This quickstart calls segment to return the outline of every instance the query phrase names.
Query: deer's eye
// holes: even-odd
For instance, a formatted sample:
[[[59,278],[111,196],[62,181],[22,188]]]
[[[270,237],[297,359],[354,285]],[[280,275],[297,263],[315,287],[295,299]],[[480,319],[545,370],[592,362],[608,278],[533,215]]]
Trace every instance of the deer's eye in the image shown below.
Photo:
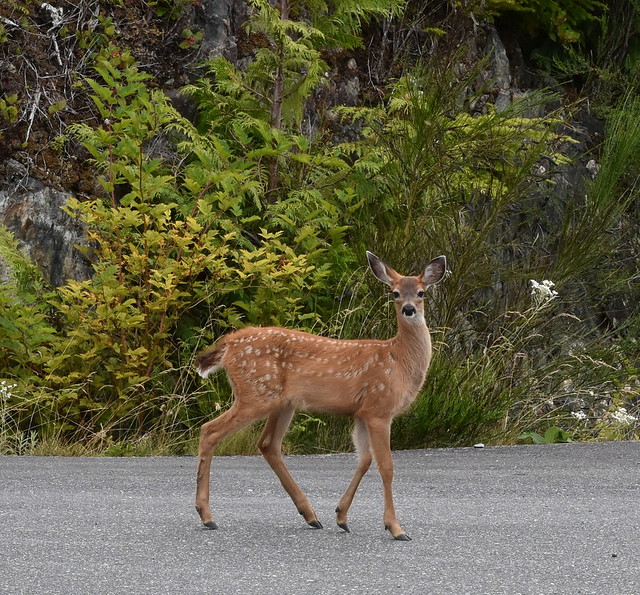
[[[425,291],[421,290],[420,289],[417,293],[418,298],[423,298],[425,294]]]
[[[400,296],[400,292],[396,290],[392,291],[394,299],[398,299]]]

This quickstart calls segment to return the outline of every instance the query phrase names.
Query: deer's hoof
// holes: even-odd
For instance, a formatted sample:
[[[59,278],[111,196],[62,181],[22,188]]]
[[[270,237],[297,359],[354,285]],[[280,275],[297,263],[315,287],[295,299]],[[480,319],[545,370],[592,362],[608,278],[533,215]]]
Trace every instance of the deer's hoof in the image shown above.
[[[316,520],[308,522],[308,525],[315,529],[321,529],[324,527],[323,526],[319,520]]]
[[[397,534],[399,535],[394,536],[394,540],[401,541],[411,541],[411,539],[408,535],[404,533]]]
[[[344,532],[349,533],[350,533],[350,530],[347,523],[346,522],[344,523],[337,523],[339,528],[343,530]]]
[[[218,528],[217,524],[213,521],[209,521],[202,524],[207,528],[213,530],[218,529]]]

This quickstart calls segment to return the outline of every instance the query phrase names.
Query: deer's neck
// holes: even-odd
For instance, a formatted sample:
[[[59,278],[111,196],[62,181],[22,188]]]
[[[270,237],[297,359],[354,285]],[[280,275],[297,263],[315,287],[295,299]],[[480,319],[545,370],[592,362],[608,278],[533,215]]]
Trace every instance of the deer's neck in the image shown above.
[[[406,376],[411,380],[415,390],[419,390],[423,383],[430,363],[432,350],[430,334],[424,318],[406,321],[403,316],[398,315],[398,332],[393,342],[392,352],[398,363],[403,369]]]

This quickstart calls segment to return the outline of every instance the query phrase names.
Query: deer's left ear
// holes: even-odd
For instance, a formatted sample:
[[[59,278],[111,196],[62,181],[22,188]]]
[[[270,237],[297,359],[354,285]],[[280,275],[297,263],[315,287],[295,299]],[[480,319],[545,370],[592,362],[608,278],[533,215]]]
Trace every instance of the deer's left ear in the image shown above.
[[[398,278],[399,276],[397,272],[387,265],[379,258],[367,250],[366,255],[371,269],[376,278],[382,282],[390,286],[393,284],[394,280]]]
[[[443,277],[446,271],[446,256],[439,256],[431,261],[426,267],[421,280],[428,286],[438,283]]]

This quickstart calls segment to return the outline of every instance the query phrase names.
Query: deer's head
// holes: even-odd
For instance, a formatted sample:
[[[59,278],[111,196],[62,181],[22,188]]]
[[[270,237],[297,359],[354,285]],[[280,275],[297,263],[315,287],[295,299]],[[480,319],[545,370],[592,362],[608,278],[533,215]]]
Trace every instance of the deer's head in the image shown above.
[[[376,278],[390,287],[395,301],[396,310],[399,316],[409,320],[424,318],[424,306],[423,301],[425,293],[429,286],[433,285],[441,280],[446,270],[446,256],[440,256],[432,260],[425,268],[423,274],[416,276],[404,276],[399,274],[371,252],[367,251],[366,255],[371,269]]]

